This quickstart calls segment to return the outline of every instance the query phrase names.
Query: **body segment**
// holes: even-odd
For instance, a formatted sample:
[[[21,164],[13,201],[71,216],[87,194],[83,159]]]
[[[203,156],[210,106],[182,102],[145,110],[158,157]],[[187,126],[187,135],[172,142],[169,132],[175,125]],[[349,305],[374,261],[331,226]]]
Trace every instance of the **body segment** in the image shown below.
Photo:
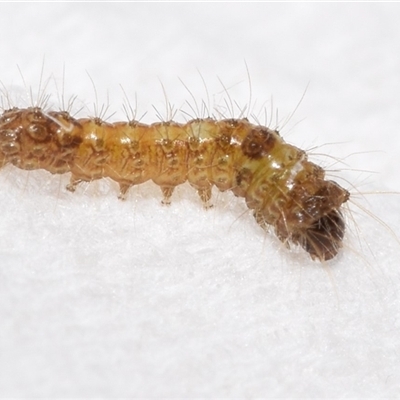
[[[265,127],[252,124],[246,119],[230,119],[217,121],[213,119],[197,119],[181,124],[170,121],[146,125],[136,121],[107,123],[97,118],[74,119],[67,112],[46,112],[37,108],[6,110],[0,118],[0,165],[10,163],[21,169],[44,169],[54,174],[71,173],[70,183],[67,188],[73,192],[80,182],[109,177],[120,184],[120,198],[125,198],[130,187],[151,180],[160,187],[164,196],[163,202],[168,204],[175,187],[187,181],[196,189],[205,206],[210,207],[211,190],[214,185],[221,191],[231,190],[235,195],[244,198],[248,207],[253,210],[257,222],[263,227],[272,226],[279,239],[287,245],[291,243],[301,245],[313,259],[328,260],[336,255],[342,244],[345,228],[340,208],[349,199],[349,193],[335,182],[326,180],[324,170],[309,161],[305,152],[283,141],[278,132]]]

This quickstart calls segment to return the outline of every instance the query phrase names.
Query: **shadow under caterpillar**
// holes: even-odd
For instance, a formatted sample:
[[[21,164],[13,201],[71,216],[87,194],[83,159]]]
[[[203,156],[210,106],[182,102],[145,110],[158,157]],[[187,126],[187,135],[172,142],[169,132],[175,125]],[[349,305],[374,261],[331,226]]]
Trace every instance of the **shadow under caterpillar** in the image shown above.
[[[304,151],[284,142],[278,131],[250,123],[247,119],[194,119],[184,124],[168,121],[148,125],[135,121],[109,123],[97,118],[75,119],[66,111],[45,111],[38,107],[14,108],[4,111],[0,118],[0,167],[10,163],[19,168],[27,170],[44,169],[53,174],[71,173],[71,179],[67,189],[73,192],[79,183],[109,177],[120,185],[120,198],[124,199],[130,187],[151,180],[161,188],[164,197],[163,204],[169,204],[175,187],[187,181],[196,189],[205,207],[210,207],[211,190],[214,185],[221,191],[231,190],[236,196],[244,198],[259,225],[264,228],[272,226],[278,238],[288,246],[292,244],[299,245],[315,260],[325,261],[334,258],[341,247],[345,231],[345,223],[340,209],[350,196],[349,192],[333,181],[325,179],[325,172],[321,167],[309,161]]]

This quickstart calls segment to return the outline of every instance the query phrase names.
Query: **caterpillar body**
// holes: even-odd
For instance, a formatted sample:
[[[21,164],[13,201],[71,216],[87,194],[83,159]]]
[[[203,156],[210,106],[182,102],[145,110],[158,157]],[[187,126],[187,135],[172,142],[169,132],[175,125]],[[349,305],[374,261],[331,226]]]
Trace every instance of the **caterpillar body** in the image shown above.
[[[151,180],[161,188],[164,204],[169,204],[175,187],[187,181],[198,193],[205,207],[210,207],[212,186],[216,186],[221,191],[231,190],[236,196],[244,198],[259,225],[265,228],[271,226],[280,240],[287,245],[300,245],[315,260],[325,261],[334,258],[341,247],[345,231],[345,223],[340,209],[350,196],[349,192],[333,181],[325,179],[325,172],[321,167],[309,161],[306,152],[285,142],[277,131],[263,126],[250,123],[246,118],[217,120],[212,118],[194,119],[183,124],[170,121],[147,125],[135,120],[111,123],[95,118],[73,118],[67,111],[46,111],[39,107],[5,109],[0,118],[0,166],[11,164],[24,170],[43,169],[53,174],[72,173],[67,189],[73,192],[80,183],[108,177],[117,182],[120,188],[119,198],[124,199],[130,187]]]

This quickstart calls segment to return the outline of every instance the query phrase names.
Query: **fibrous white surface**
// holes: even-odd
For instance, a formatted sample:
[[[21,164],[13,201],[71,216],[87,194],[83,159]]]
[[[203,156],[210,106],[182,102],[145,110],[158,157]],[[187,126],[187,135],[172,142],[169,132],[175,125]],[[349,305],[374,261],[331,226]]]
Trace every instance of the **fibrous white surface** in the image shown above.
[[[71,4],[6,4],[2,6],[0,77],[11,98],[25,97],[23,84],[15,64],[19,65],[26,83],[37,89],[44,56],[46,79],[53,72],[58,86],[48,104],[58,109],[65,63],[65,96],[78,95],[75,108],[83,108],[79,115],[93,114],[95,96],[87,71],[95,83],[100,108],[109,95],[111,120],[123,119],[121,84],[134,105],[135,91],[138,97],[138,116],[149,110],[143,121],[152,122],[157,118],[151,104],[163,115],[168,115],[160,80],[170,103],[195,115],[185,100],[196,106],[178,76],[197,98],[208,100],[198,69],[207,85],[209,99],[228,115],[230,105],[218,75],[235,103],[243,106],[250,101],[245,62],[250,70],[252,113],[264,123],[263,110],[279,110],[280,130],[286,141],[311,151],[340,183],[352,191],[354,201],[388,224],[390,229],[352,203],[348,214],[349,230],[342,253],[336,260],[321,266],[301,251],[286,250],[272,235],[261,231],[241,200],[227,194],[215,196],[213,209],[205,211],[189,186],[178,189],[170,207],[162,207],[159,189],[149,183],[132,190],[126,203],[117,199],[117,186],[107,181],[85,185],[72,195],[64,189],[69,176],[57,177],[41,171],[27,173],[8,166],[0,172],[0,397],[140,397],[394,397],[400,394],[400,308],[399,285],[400,227],[399,198],[394,194],[367,194],[398,191],[400,104],[399,4]],[[282,124],[295,108],[309,83],[306,95],[287,125]]]

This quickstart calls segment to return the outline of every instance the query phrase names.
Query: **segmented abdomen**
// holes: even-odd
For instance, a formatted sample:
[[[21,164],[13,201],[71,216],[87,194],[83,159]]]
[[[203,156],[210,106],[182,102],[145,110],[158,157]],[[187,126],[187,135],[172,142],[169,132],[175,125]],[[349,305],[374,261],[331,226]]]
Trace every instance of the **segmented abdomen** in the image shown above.
[[[349,193],[334,182],[326,180],[323,169],[308,161],[306,152],[284,142],[278,132],[262,126],[253,125],[246,119],[197,119],[181,124],[170,121],[146,125],[136,121],[107,123],[97,118],[74,119],[66,112],[45,112],[38,108],[8,110],[3,113],[0,122],[0,160],[2,164],[11,163],[22,169],[44,169],[54,174],[71,172],[71,179],[67,189],[73,191],[80,182],[109,177],[120,184],[120,197],[124,199],[129,188],[149,180],[160,186],[164,196],[163,203],[169,203],[174,188],[187,181],[197,190],[205,206],[210,206],[211,189],[214,185],[221,191],[232,190],[235,195],[245,198],[248,207],[254,211],[255,218],[261,226],[272,225],[279,239],[285,243],[299,244],[314,258],[326,260],[335,256],[341,246],[345,228],[339,207],[349,199]]]

